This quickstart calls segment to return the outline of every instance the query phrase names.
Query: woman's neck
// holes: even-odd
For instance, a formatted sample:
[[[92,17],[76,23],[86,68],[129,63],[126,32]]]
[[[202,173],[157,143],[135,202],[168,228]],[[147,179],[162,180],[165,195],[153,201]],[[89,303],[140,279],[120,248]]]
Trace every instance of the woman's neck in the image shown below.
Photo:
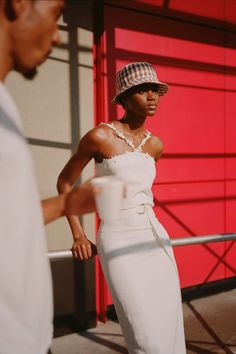
[[[121,123],[125,125],[127,130],[131,132],[132,132],[136,131],[137,133],[142,131],[146,128],[144,126],[146,119],[146,117],[142,117],[132,116],[125,114],[123,118],[121,119],[120,120]]]

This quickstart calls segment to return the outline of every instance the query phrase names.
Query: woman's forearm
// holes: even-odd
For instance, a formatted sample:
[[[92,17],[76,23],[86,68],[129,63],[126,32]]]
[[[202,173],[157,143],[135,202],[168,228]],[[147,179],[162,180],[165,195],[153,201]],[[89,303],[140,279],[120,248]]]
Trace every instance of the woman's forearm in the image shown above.
[[[74,240],[80,238],[83,233],[83,230],[78,216],[76,215],[68,215],[67,218],[68,221],[73,235]],[[62,193],[67,193],[72,191],[73,185],[64,179],[63,176],[60,175],[58,179],[57,186],[57,187],[59,194]]]

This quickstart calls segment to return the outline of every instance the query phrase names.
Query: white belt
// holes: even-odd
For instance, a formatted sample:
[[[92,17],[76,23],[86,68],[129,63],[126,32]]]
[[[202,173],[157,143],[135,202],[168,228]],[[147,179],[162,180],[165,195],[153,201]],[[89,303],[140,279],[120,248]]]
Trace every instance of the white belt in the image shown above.
[[[141,204],[130,208],[124,209],[121,210],[121,215],[124,215],[132,213],[137,214],[144,214],[149,211],[148,210],[152,209],[152,205],[148,204]]]

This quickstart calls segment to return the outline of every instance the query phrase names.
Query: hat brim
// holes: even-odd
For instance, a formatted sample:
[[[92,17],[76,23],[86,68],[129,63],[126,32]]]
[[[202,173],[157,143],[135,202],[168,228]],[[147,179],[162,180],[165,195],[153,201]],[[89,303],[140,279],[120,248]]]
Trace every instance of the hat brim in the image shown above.
[[[120,100],[119,98],[126,92],[132,88],[136,86],[138,86],[146,83],[155,84],[157,85],[158,91],[159,96],[163,96],[167,92],[169,88],[168,84],[161,82],[153,82],[147,81],[149,82],[138,83],[137,85],[133,85],[127,88],[114,97],[111,102],[113,104],[121,104]]]

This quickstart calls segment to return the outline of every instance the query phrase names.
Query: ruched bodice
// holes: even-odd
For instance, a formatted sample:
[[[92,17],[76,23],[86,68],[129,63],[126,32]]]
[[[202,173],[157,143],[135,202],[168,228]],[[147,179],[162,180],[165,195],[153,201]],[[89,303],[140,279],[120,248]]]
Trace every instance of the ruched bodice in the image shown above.
[[[153,197],[151,189],[155,175],[156,171],[155,166],[155,160],[151,156],[146,153],[135,151],[130,151],[132,152],[127,152],[121,155],[115,156],[109,159],[105,159],[100,163],[96,164],[96,176],[115,175],[120,178],[124,180],[126,187],[126,197],[124,200],[123,209],[134,207],[141,204],[146,204],[153,205]]]
[[[145,136],[137,148],[136,149],[131,141],[111,123],[108,124],[102,123],[110,127],[118,137],[126,141],[127,145],[131,147],[134,151],[127,151],[124,153],[104,160],[100,163],[96,163],[96,176],[115,175],[123,180],[126,186],[126,196],[123,203],[123,209],[131,208],[143,204],[147,204],[153,206],[153,197],[151,189],[156,173],[154,158],[147,153],[142,151],[142,147],[151,136],[151,133],[147,131]]]

